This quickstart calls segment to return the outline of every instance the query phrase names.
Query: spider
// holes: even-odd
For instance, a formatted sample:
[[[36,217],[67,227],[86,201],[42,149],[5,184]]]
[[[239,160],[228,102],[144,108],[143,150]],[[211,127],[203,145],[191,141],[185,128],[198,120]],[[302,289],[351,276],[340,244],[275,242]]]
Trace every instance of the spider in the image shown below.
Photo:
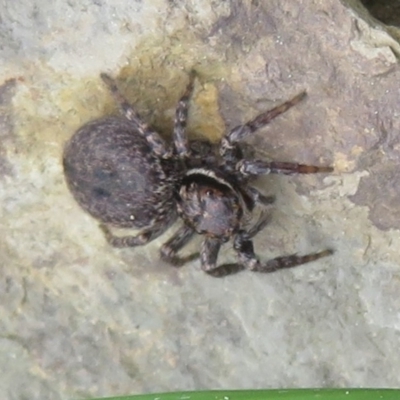
[[[249,221],[253,211],[257,205],[265,208],[274,202],[274,198],[263,195],[250,184],[259,175],[273,173],[284,174],[330,173],[334,168],[245,158],[242,142],[254,132],[301,101],[306,96],[304,92],[226,133],[217,146],[205,141],[188,141],[185,131],[190,98],[193,91],[196,74],[193,70],[189,76],[189,82],[176,108],[173,133],[173,145],[169,144],[143,120],[120,92],[114,79],[104,73],[100,75],[119,107],[123,117],[112,116],[91,121],[80,128],[65,145],[63,156],[64,172],[67,184],[74,197],[81,207],[101,222],[101,227],[109,244],[115,247],[132,247],[146,244],[161,235],[179,216],[184,222],[177,232],[160,248],[161,258],[173,265],[179,266],[197,257],[197,253],[183,258],[177,255],[196,233],[204,236],[200,251],[201,269],[213,277],[225,276],[246,269],[259,272],[272,272],[279,269],[297,266],[333,254],[330,249],[302,256],[292,255],[261,262],[254,253],[252,238],[269,223],[269,214],[262,212],[260,218],[250,227]],[[232,238],[239,263],[216,266],[220,247]],[[142,229],[136,236],[115,236],[109,226]]]

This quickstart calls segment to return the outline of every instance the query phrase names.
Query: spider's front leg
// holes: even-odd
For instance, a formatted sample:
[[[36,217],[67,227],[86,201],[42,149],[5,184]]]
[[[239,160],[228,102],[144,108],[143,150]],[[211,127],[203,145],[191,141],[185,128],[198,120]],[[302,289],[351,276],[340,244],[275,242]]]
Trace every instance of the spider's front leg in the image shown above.
[[[247,187],[247,188],[243,190],[245,195],[249,197],[250,198],[250,202],[248,205],[249,210],[251,211],[257,203],[263,206],[269,206],[274,203],[276,199],[275,196],[266,196],[263,194],[257,189],[253,187]]]
[[[194,87],[195,71],[191,70],[189,77],[189,82],[184,93],[180,99],[176,108],[174,124],[173,138],[177,154],[181,157],[186,157],[190,155],[190,150],[187,137],[186,136],[185,130],[187,122],[189,103]]]
[[[248,239],[252,238],[256,235],[262,230],[270,223],[272,219],[272,215],[270,213],[262,212],[257,222],[248,230],[246,234]]]
[[[195,232],[190,226],[184,225],[162,246],[160,252],[162,260],[163,259],[169,263],[174,266],[180,266],[197,258],[200,254],[196,253],[183,257],[177,255],[178,251],[188,244],[193,237]]]
[[[245,268],[238,264],[227,264],[219,266],[216,265],[219,251],[222,244],[221,240],[216,238],[206,237],[202,244],[200,256],[201,258],[201,267],[203,271],[210,275],[214,277],[222,277],[236,273],[243,270]]]
[[[260,160],[242,160],[236,163],[236,170],[246,177],[272,173],[283,174],[289,175],[292,174],[301,174],[324,173],[329,173],[333,171],[333,167],[327,166],[317,166],[307,165],[295,163],[281,162],[271,161],[271,162]]]
[[[129,103],[119,90],[115,81],[115,80],[105,73],[101,73],[100,77],[106,85],[120,109],[125,118],[130,121],[141,135],[146,139],[152,150],[155,154],[163,158],[167,158],[171,155],[171,151],[161,136],[150,128],[148,124],[143,121],[139,115]]]
[[[239,161],[242,157],[241,151],[238,145],[238,143],[242,141],[252,134],[252,133],[268,124],[275,118],[297,104],[306,96],[306,92],[302,92],[290,100],[278,106],[259,115],[255,118],[242,125],[235,127],[222,138],[220,146],[220,154],[225,160],[232,163]]]
[[[290,268],[310,262],[333,254],[333,250],[329,249],[315,253],[311,253],[303,256],[293,255],[274,258],[266,262],[261,262],[254,253],[254,247],[248,233],[242,232],[236,235],[234,242],[234,249],[236,250],[240,264],[244,266],[247,269],[255,272],[270,273],[282,269]]]

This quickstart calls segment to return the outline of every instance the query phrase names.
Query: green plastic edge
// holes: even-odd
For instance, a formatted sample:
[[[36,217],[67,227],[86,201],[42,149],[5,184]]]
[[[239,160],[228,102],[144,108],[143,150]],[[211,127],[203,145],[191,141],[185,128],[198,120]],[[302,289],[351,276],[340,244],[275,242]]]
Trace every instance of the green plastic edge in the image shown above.
[[[271,390],[230,390],[183,392],[159,393],[139,395],[112,397],[93,399],[91,400],[400,400],[400,389],[289,389],[285,390],[279,389]]]

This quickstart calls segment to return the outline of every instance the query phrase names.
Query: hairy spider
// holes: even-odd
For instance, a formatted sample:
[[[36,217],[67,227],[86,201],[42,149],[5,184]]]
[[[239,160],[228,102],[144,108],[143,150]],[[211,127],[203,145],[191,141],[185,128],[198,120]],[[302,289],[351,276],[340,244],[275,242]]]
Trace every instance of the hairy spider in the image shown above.
[[[249,184],[257,175],[273,173],[285,174],[331,172],[332,168],[282,162],[270,162],[245,158],[241,142],[276,117],[295,105],[306,96],[304,92],[225,134],[218,146],[202,141],[188,141],[185,132],[190,97],[193,91],[195,75],[192,71],[185,91],[176,108],[173,135],[173,146],[169,146],[160,136],[145,123],[119,91],[114,80],[106,74],[100,74],[121,110],[123,117],[108,117],[92,121],[81,127],[65,146],[63,157],[64,172],[69,189],[82,208],[99,220],[107,241],[114,247],[131,247],[145,244],[159,236],[180,216],[185,224],[161,247],[161,257],[173,265],[181,265],[197,256],[179,257],[178,252],[191,240],[195,233],[204,235],[200,256],[202,270],[215,277],[228,275],[244,269],[260,272],[270,272],[303,264],[331,254],[331,249],[302,256],[279,257],[263,263],[259,261],[254,252],[252,239],[270,220],[263,212],[257,222],[249,227],[248,221],[256,205],[267,206],[275,200],[264,195]],[[239,263],[217,266],[217,259],[220,246],[232,238]],[[143,229],[135,236],[115,236],[109,229],[109,225],[124,228],[138,228]]]

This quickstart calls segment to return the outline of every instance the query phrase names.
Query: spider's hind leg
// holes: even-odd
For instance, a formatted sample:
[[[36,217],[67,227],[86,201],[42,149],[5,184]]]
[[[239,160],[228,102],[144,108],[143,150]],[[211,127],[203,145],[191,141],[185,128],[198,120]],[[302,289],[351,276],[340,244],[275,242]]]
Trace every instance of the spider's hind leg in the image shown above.
[[[156,132],[151,129],[142,119],[119,90],[115,80],[105,73],[99,75],[109,90],[125,118],[131,122],[137,130],[147,141],[154,153],[159,156],[165,158],[170,156],[171,152],[163,138]]]
[[[108,226],[104,224],[99,225],[101,230],[102,230],[108,243],[112,246],[117,248],[134,247],[144,245],[150,242],[158,237],[165,232],[175,219],[174,213],[167,217],[154,222],[154,224],[144,229],[135,235],[121,236],[117,236],[113,234]]]

